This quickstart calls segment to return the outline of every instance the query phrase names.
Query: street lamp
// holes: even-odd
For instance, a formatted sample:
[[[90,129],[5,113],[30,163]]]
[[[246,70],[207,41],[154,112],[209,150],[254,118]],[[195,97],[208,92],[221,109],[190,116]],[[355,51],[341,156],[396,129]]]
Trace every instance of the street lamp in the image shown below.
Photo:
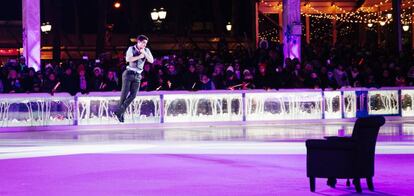
[[[232,27],[232,25],[229,21],[226,26],[226,30],[229,31],[231,31]]]
[[[159,15],[158,11],[154,8],[152,12],[151,13],[151,19],[154,21],[158,20],[159,16]]]
[[[409,25],[406,24],[402,26],[402,27],[404,31],[408,31],[409,29]]]
[[[158,10],[154,8],[152,12],[151,13],[151,18],[153,21],[164,20],[166,18],[167,12],[164,8],[161,7],[159,11],[156,11]]]
[[[41,27],[41,31],[45,33],[46,33],[50,32],[52,27],[49,22],[45,22],[47,23],[42,23]]]
[[[158,13],[159,18],[160,20],[164,20],[165,19],[167,14],[166,10],[162,7],[161,7]]]
[[[152,19],[156,26],[156,30],[160,30],[161,28],[161,24],[166,18],[167,12],[162,6],[159,10],[158,12],[158,10],[154,8],[150,14],[151,15],[151,19]]]

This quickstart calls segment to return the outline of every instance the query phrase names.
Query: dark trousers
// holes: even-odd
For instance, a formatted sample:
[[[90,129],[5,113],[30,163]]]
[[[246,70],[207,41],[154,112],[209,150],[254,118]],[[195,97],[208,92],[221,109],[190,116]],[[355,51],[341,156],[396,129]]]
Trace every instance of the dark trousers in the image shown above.
[[[142,78],[140,74],[133,71],[127,70],[125,70],[122,75],[122,84],[121,95],[119,103],[117,112],[122,115],[124,115],[125,111],[131,103],[135,98],[139,90],[141,78]]]

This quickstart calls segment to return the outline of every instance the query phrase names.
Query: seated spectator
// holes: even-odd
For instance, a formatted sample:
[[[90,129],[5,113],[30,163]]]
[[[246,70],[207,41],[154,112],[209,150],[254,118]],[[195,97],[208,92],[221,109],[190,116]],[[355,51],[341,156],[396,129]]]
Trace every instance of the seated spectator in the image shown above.
[[[322,89],[331,89],[335,90],[339,87],[335,78],[333,72],[329,71],[325,74],[327,75],[322,75],[321,86]]]
[[[104,86],[103,90],[106,91],[117,91],[118,89],[118,79],[116,78],[116,74],[115,72],[111,70],[112,71],[108,71],[107,75],[105,76],[107,76],[104,81]]]
[[[77,78],[73,72],[71,66],[70,68],[69,66],[64,69],[64,73],[61,78],[61,88],[62,92],[67,92],[71,95],[74,96],[79,90],[78,86],[79,87]]]
[[[200,78],[200,83],[199,90],[214,90],[216,89],[215,86],[214,82],[205,74],[202,74]]]
[[[43,92],[45,92],[53,94],[56,92],[60,92],[61,88],[60,86],[60,82],[57,79],[55,73],[50,73],[47,78],[47,82],[46,80],[43,90]]]
[[[366,88],[380,88],[380,85],[376,82],[375,77],[375,76],[371,74],[371,76],[370,74],[366,80],[365,85]]]
[[[258,68],[258,72],[254,78],[255,78],[255,82],[254,82],[257,89],[267,89],[271,88],[271,81],[270,76],[267,70],[266,65],[267,64],[261,63],[260,63]]]
[[[199,76],[196,72],[196,70],[195,65],[191,64],[189,64],[185,73],[184,72],[183,81],[184,89],[187,90],[195,90],[196,86],[196,85],[199,81]]]
[[[29,67],[27,65],[26,62],[26,58],[23,56],[21,56],[19,57],[18,70],[16,71],[21,72]]]
[[[334,71],[334,76],[339,87],[348,87],[349,85],[348,77],[346,72],[343,66],[342,65],[338,65],[338,66]]]
[[[313,72],[310,74],[311,75],[307,77],[304,82],[306,88],[316,89],[321,87],[321,82],[317,74],[318,73]]]
[[[395,81],[395,86],[400,87],[406,86],[406,78],[401,74],[400,74],[396,76]]]
[[[78,83],[79,91],[83,94],[89,93],[90,89],[91,89],[88,77],[87,76],[84,68],[82,67],[78,67]]]
[[[155,82],[155,89],[154,89],[155,91],[164,90],[171,90],[171,83],[168,83],[163,76],[158,76],[156,81]]]
[[[5,92],[8,93],[19,93],[23,91],[23,89],[21,85],[20,79],[18,78],[18,74],[16,70],[10,68],[8,76],[5,83]]]
[[[143,91],[150,91],[156,88],[155,85],[156,82],[155,82],[157,78],[156,74],[153,69],[151,64],[146,63],[144,66],[143,72],[141,74],[142,78],[141,79],[140,90]]]
[[[226,73],[224,84],[225,89],[231,90],[240,89],[241,87],[241,85],[239,81],[237,80],[236,75],[231,69],[229,70],[227,70]]]
[[[224,65],[220,63],[218,63],[214,65],[214,70],[212,74],[211,75],[211,79],[212,81],[215,85],[215,89],[224,89],[224,81],[225,77],[224,72]]]
[[[37,71],[33,81],[33,92],[37,93],[42,92],[43,88],[44,90],[45,81],[43,77],[43,74],[39,71]]]
[[[249,70],[247,69],[246,68],[243,72],[243,77],[242,84],[241,88],[242,90],[255,89],[254,80],[253,76]]]
[[[23,91],[27,93],[33,92],[33,88],[35,76],[35,71],[33,67],[25,69],[22,73],[23,73],[22,78],[22,83]]]
[[[162,90],[171,90],[171,82],[167,82],[169,81],[165,79],[166,75],[165,72],[164,67],[160,67],[157,72],[158,74],[155,81],[154,86],[155,87],[154,89],[155,91]]]
[[[358,87],[361,83],[362,79],[363,80],[362,76],[363,77],[358,68],[359,67],[353,66],[351,69],[349,76],[349,81],[351,86],[356,87],[358,84]]]
[[[93,75],[91,83],[91,90],[94,91],[103,91],[104,89],[103,84],[104,86],[103,77],[103,72],[101,68],[99,67],[95,67],[93,70]]]
[[[181,82],[181,78],[182,78],[181,74],[177,71],[175,65],[172,63],[168,63],[166,67],[167,67],[167,72],[165,76],[165,79],[168,81],[166,82],[171,84],[171,86],[169,88],[172,90],[182,90],[183,88]]]
[[[242,73],[241,68],[242,70],[240,63],[238,59],[235,59],[232,67],[234,68],[234,72],[236,76],[236,79],[240,81],[242,78]]]

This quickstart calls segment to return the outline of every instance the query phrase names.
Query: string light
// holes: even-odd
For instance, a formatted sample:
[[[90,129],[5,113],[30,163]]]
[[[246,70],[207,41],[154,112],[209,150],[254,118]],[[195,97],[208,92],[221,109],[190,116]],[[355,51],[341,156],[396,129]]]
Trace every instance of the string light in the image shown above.
[[[367,6],[366,4],[362,6],[356,10],[351,11],[347,11],[334,3],[328,8],[331,13],[326,13],[313,7],[310,2],[305,2],[301,7],[301,15],[313,18],[317,20],[327,20],[329,21],[334,19],[339,22],[348,23],[360,23],[365,24],[369,27],[371,27],[375,24],[380,24],[378,25],[384,26],[391,23],[393,19],[391,12],[393,11],[392,6],[391,0],[384,0],[376,4]],[[414,1],[410,0],[402,0],[401,15],[401,23],[406,26],[413,24],[414,8]],[[272,7],[275,12],[279,12],[283,11],[283,7],[281,1],[278,2],[272,1],[272,3],[266,2],[268,1],[261,0],[262,4],[269,7]],[[260,35],[262,37],[278,37],[276,32],[278,31],[275,27],[273,30],[269,30],[265,32]],[[323,32],[313,31],[310,33],[313,34],[321,33]],[[325,26],[321,29],[330,28]],[[332,29],[327,29],[328,33]],[[374,27],[373,31],[377,30]],[[260,19],[259,23],[263,21]]]

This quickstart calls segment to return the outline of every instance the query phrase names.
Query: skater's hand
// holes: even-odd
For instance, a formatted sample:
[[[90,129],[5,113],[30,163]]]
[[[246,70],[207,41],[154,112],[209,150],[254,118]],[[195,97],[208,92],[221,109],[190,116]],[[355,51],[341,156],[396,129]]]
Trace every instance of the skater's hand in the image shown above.
[[[142,52],[139,56],[137,56],[138,59],[142,59],[146,57],[145,56]]]

